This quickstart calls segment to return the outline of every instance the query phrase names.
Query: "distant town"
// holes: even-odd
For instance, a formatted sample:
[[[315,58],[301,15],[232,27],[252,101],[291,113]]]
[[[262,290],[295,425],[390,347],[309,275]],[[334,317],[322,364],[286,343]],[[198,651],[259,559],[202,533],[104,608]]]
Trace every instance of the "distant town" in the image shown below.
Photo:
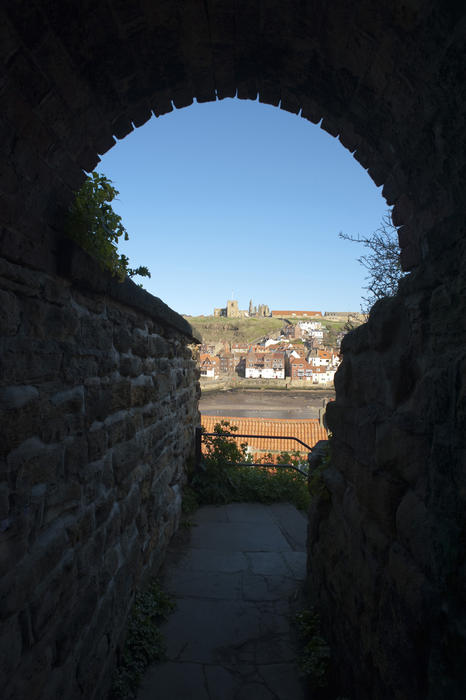
[[[358,312],[346,311],[327,311],[323,313],[320,311],[298,310],[274,310],[270,311],[269,306],[265,304],[260,304],[256,307],[250,299],[248,310],[243,310],[239,309],[237,300],[228,300],[226,306],[222,308],[214,308],[213,315],[216,317],[222,316],[230,318],[266,317],[283,318],[289,317],[296,318],[324,318],[328,320],[347,321],[351,319],[357,320],[361,323],[365,321],[365,315]]]
[[[277,331],[273,331],[252,343],[241,342],[203,343],[200,348],[199,360],[201,379],[205,381],[237,376],[247,379],[289,380],[295,385],[302,383],[327,387],[332,386],[335,374],[340,362],[340,343],[349,327],[361,324],[366,318],[358,312],[327,312],[304,310],[269,310],[268,305],[262,304],[256,307],[250,300],[248,311],[239,309],[237,300],[228,300],[225,308],[214,308],[214,316],[224,316],[228,318],[245,318],[270,317],[283,320],[283,326]],[[329,346],[326,337],[330,333],[325,326],[326,321],[341,322],[347,327],[332,334],[333,346]]]

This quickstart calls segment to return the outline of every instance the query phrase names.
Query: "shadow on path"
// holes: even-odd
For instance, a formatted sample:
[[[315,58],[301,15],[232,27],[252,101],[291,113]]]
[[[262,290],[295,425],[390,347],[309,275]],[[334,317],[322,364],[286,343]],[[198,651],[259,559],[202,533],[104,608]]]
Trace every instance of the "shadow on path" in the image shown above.
[[[296,653],[292,638],[290,618],[293,604],[300,594],[306,571],[305,539],[307,522],[304,515],[288,504],[231,504],[224,506],[202,507],[193,517],[194,524],[186,537],[176,538],[170,547],[162,574],[162,587],[176,597],[177,608],[162,628],[168,647],[167,662],[149,667],[136,698],[145,700],[304,700],[307,695],[294,662]]]

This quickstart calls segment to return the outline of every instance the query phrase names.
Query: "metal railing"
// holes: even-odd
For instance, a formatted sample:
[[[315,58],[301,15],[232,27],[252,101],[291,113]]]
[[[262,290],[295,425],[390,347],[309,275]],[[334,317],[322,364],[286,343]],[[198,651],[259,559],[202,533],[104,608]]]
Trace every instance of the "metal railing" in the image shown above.
[[[208,433],[203,431],[201,427],[196,427],[195,432],[195,457],[196,469],[199,469],[202,461],[202,441],[204,437],[250,438],[266,438],[278,440],[288,440],[297,442],[309,450],[308,457],[308,462],[313,448],[301,440],[296,437],[292,436],[262,435],[252,434],[243,434],[223,432],[218,432]],[[249,462],[236,462],[232,463],[227,463],[226,466],[252,466],[268,468],[289,468],[298,472],[307,477],[308,473],[292,464],[277,464],[272,462],[268,463],[261,462],[257,463]]]

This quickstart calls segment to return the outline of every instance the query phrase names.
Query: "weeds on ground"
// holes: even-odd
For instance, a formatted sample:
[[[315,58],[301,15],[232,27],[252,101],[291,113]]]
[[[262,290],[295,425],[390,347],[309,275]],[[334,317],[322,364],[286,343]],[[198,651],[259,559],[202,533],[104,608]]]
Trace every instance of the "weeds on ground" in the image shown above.
[[[111,696],[112,700],[132,700],[135,696],[138,685],[146,668],[152,663],[163,660],[165,656],[165,644],[159,628],[160,623],[166,619],[175,606],[174,602],[170,596],[162,590],[156,581],[152,581],[147,590],[136,594],[135,601],[129,617],[126,641],[118,666],[114,674]]]
[[[247,443],[238,444],[234,439],[234,432],[239,429],[225,421],[215,424],[215,432],[220,433],[217,437],[205,437],[206,452],[201,469],[193,476],[186,499],[187,507],[194,502],[193,493],[199,505],[214,504],[223,504],[233,502],[257,502],[268,503],[284,501],[290,502],[300,509],[307,509],[310,499],[307,483],[307,476],[291,469],[268,467],[233,466],[237,462],[252,462],[252,457],[248,454]],[[298,463],[296,454],[282,453],[279,457],[279,463]],[[263,462],[272,462],[272,455],[267,455]]]
[[[312,608],[302,610],[294,616],[293,621],[297,627],[298,634],[301,644],[301,650],[298,660],[298,666],[301,672],[308,677],[311,687],[315,689],[320,688],[325,688],[328,683],[328,677],[330,658],[330,649],[326,641],[322,638],[320,630],[320,620],[318,615]]]
[[[185,486],[183,490],[182,499],[182,513],[187,516],[195,512],[199,507],[199,500],[197,495],[193,488],[189,486]]]

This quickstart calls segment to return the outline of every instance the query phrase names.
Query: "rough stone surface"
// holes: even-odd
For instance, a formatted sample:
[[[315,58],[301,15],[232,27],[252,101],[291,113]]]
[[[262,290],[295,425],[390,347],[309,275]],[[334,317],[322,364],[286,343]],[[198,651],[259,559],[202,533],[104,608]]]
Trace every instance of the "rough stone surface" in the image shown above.
[[[288,503],[270,506],[247,503],[203,507],[192,517],[193,523],[189,534],[176,537],[170,546],[162,574],[163,587],[176,598],[176,608],[162,628],[167,644],[167,661],[148,669],[138,694],[138,700],[205,699],[255,700],[259,698],[274,700],[304,700],[307,696],[306,685],[296,666],[297,645],[291,622],[293,610],[302,603],[302,592],[306,571],[305,535],[306,521],[305,516]]]
[[[128,6],[115,0],[97,6],[84,3],[64,5],[56,0],[39,0],[27,4],[6,3],[1,8],[2,46],[0,58],[5,69],[1,95],[1,119],[3,168],[0,183],[2,217],[0,252],[11,259],[54,270],[60,226],[73,193],[109,147],[149,119],[191,104],[236,96],[268,103],[317,123],[349,149],[383,191],[388,202],[395,205],[394,220],[402,226],[402,260],[407,270],[416,266],[428,251],[426,235],[453,213],[460,213],[464,162],[460,145],[465,129],[463,69],[465,54],[463,28],[464,10],[458,3],[408,2],[375,3],[365,0],[350,4],[343,0],[327,5],[276,0],[258,5],[227,0],[202,3],[191,0],[180,6],[167,0]]]
[[[466,609],[464,551],[466,529],[465,448],[466,405],[464,379],[466,326],[459,300],[464,291],[466,248],[463,238],[402,283],[398,298],[377,303],[367,324],[346,336],[343,345],[343,362],[335,378],[336,400],[327,407],[327,421],[332,433],[330,467],[323,477],[328,490],[311,507],[309,533],[309,559],[310,587],[323,616],[326,632],[339,657],[335,672],[357,698],[430,698],[463,698],[466,685],[466,668],[458,661],[466,656]],[[451,240],[447,228],[444,240]]]
[[[0,283],[8,297],[0,344],[0,403],[2,434],[0,449],[0,544],[1,580],[0,643],[2,699],[13,700],[28,698],[104,698],[117,647],[121,643],[126,619],[136,589],[160,566],[167,545],[179,522],[181,491],[193,449],[194,427],[198,420],[198,373],[190,348],[191,334],[176,330],[177,315],[169,309],[169,324],[163,322],[158,303],[151,319],[146,303],[138,312],[134,299],[127,304],[74,282],[0,260]],[[91,286],[108,288],[101,279]]]
[[[170,490],[164,430],[190,430],[188,413],[179,425],[155,417],[167,408],[163,400],[183,378],[181,367],[170,369],[178,356],[147,349],[164,334],[133,311],[108,304],[98,293],[75,290],[57,280],[64,217],[75,190],[109,147],[149,119],[193,103],[236,96],[275,105],[315,123],[340,140],[382,189],[399,229],[402,266],[413,271],[396,301],[375,306],[369,323],[348,338],[337,380],[337,399],[328,412],[334,436],[332,466],[326,477],[332,499],[315,506],[310,520],[311,578],[337,658],[336,672],[356,680],[353,694],[358,700],[463,698],[465,686],[465,432],[465,170],[465,9],[460,2],[343,0],[325,3],[272,0],[260,3],[228,0],[82,3],[38,0],[3,3],[0,9],[0,117],[2,170],[0,174],[1,344],[2,409],[6,412],[2,442],[0,504],[4,541],[1,560],[30,561],[16,581],[4,576],[7,668],[21,668],[22,697],[31,697],[28,678],[40,696],[46,677],[52,697],[86,696],[85,658],[77,681],[68,642],[57,645],[53,633],[37,636],[47,616],[45,608],[36,619],[28,601],[37,596],[40,571],[68,581],[70,605],[79,589],[81,602],[67,628],[92,617],[95,625],[110,607],[96,578],[78,583],[106,548],[105,517],[112,518],[111,539],[122,522],[121,549],[107,563],[116,602],[125,588],[125,576],[117,577],[122,560],[132,569],[138,528],[145,527],[144,517],[131,525],[138,497],[119,511],[111,509],[107,491],[116,488],[121,500],[131,491],[126,475],[131,468],[145,486],[144,450],[150,443],[161,470],[159,494]],[[97,634],[81,643],[90,650],[94,674],[112,641]],[[69,539],[80,555],[61,562],[67,523],[74,522]],[[44,488],[43,478],[56,479],[57,489]],[[58,585],[48,593],[61,605]],[[142,377],[156,371],[153,387]],[[62,394],[77,386],[82,393]],[[79,481],[80,498],[72,489]],[[52,665],[62,670],[50,676]]]

